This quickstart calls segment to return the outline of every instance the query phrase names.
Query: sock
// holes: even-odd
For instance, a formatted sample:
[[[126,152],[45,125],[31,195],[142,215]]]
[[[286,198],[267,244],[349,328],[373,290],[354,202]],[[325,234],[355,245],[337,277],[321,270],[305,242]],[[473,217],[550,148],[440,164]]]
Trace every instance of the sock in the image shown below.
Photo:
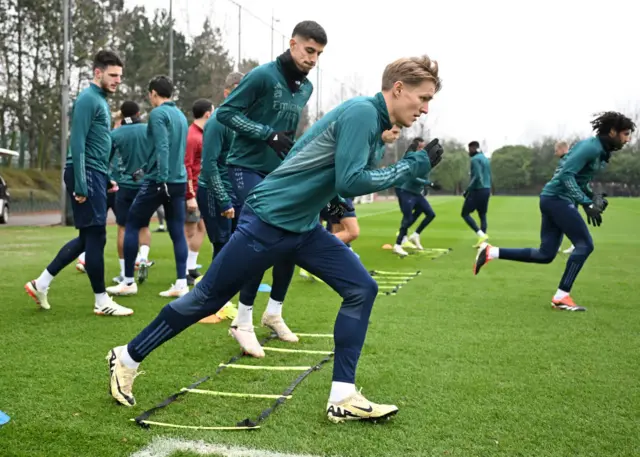
[[[150,247],[146,245],[141,245],[139,250],[140,254],[140,259],[148,260],[149,259],[149,255]]]
[[[194,252],[190,250],[188,251],[187,264],[187,270],[195,270],[197,265],[198,252]]]
[[[142,258],[140,254],[141,253],[138,253],[135,260],[135,264],[139,264]]]
[[[80,262],[85,263],[85,254],[87,253],[83,252],[82,252],[79,257],[80,258],[78,258]]]
[[[247,306],[240,302],[238,306],[238,313],[236,319],[236,324],[241,325],[253,325],[253,316],[252,314],[253,306]]]
[[[497,247],[490,247],[489,250],[489,259],[495,259],[499,258],[499,248]]]
[[[140,363],[133,360],[131,356],[128,351],[128,347],[126,346],[125,345],[119,356],[121,363],[126,367],[130,369],[136,369],[139,367]]]
[[[560,300],[564,298],[570,294],[560,289],[558,289],[555,294],[553,299]]]
[[[187,279],[185,278],[181,279],[177,279],[175,284],[175,288],[178,289],[182,289],[187,287]]]
[[[41,275],[36,279],[36,287],[38,291],[44,291],[48,288],[54,277],[53,274],[52,276],[46,268]]]
[[[332,382],[330,394],[329,398],[329,402],[333,402],[336,403],[341,401],[350,396],[356,392],[355,384],[348,383],[342,382]]]
[[[280,302],[270,298],[268,303],[266,313],[272,315],[281,315],[282,311],[283,302]]]
[[[486,236],[485,232],[481,231],[483,230],[479,230],[476,232],[479,237],[483,237]]]
[[[108,300],[108,296],[106,292],[104,293],[99,293],[95,294],[95,301],[98,306],[103,306]]]
[[[132,277],[126,277],[125,275],[124,279],[124,283],[127,285],[130,285],[134,283],[134,278]]]
[[[125,276],[124,269],[125,271],[125,263],[124,259],[119,259],[120,269],[120,276],[123,277]]]

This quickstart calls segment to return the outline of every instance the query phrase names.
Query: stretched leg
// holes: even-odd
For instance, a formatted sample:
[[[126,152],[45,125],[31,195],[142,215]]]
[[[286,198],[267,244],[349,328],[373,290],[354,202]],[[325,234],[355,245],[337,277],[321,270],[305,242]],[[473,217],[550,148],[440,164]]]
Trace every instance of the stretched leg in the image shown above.
[[[465,199],[461,213],[461,216],[470,228],[477,234],[480,230],[475,220],[471,217],[471,213],[477,209],[475,195],[475,191],[470,191]]]
[[[331,393],[327,407],[327,414],[330,421],[339,422],[346,420],[383,418],[394,414],[399,410],[393,405],[375,405],[356,392],[355,384],[356,370],[368,328],[369,319],[378,290],[378,286],[354,253],[335,237],[318,227],[306,235],[296,254],[296,262],[313,274],[318,276],[340,295],[343,300],[334,325],[335,354]]]
[[[477,208],[481,223],[480,230],[486,234],[488,228],[487,221],[488,205],[490,197],[490,189],[483,189],[478,192],[478,201]]]
[[[421,195],[417,197],[416,204],[416,209],[418,214],[424,213],[425,217],[419,225],[416,230],[408,239],[420,250],[424,250],[423,246],[421,243],[420,235],[425,228],[432,222],[435,217],[435,213],[428,202],[424,196]]]
[[[400,207],[403,215],[401,222],[400,228],[393,250],[394,253],[404,257],[409,254],[402,248],[403,241],[407,234],[409,228],[415,220],[413,214],[414,209],[416,205],[416,201],[417,195],[402,190],[398,190],[397,194],[399,198]]]
[[[186,208],[185,198],[186,184],[168,184],[170,199],[164,203],[168,231],[173,242],[177,281],[171,289],[161,293],[162,296],[173,297],[177,297],[186,294],[188,290],[186,275],[186,266],[188,254],[188,250],[184,230],[186,215],[185,206]]]
[[[298,236],[283,236],[284,232],[276,228],[263,223],[254,214],[250,213],[242,217],[235,233],[212,263],[200,282],[187,294],[165,306],[154,320],[125,346],[113,348],[107,356],[111,373],[111,394],[118,401],[127,406],[136,405],[131,390],[137,367],[148,355],[163,344],[203,318],[215,313],[237,293],[247,277],[255,276],[271,267],[277,259],[292,255],[292,251],[298,243]]]

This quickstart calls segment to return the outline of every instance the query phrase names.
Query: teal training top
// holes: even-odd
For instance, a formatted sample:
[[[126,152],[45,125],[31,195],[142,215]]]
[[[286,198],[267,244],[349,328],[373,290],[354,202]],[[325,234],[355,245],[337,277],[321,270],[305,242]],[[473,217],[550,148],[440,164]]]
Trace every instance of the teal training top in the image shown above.
[[[311,126],[296,143],[281,165],[269,175],[250,192],[245,202],[264,222],[291,232],[301,233],[313,230],[319,222],[319,213],[326,204],[338,195],[342,197],[350,198],[379,191],[402,184],[410,179],[426,175],[430,170],[430,162],[425,151],[411,152],[395,164],[381,169],[376,169],[384,150],[381,138],[382,131],[392,128],[383,94],[379,93],[372,97],[356,97],[339,105]]]
[[[491,172],[490,163],[487,157],[483,153],[479,151],[471,158],[470,171],[470,181],[466,191],[481,189],[487,189],[491,188]]]
[[[134,178],[134,174],[140,170],[144,170],[149,156],[149,143],[147,135],[147,125],[143,123],[137,123],[133,124],[124,124],[120,127],[111,131],[113,155],[118,157],[118,180],[114,179],[120,187],[139,188],[142,184],[142,180]]]
[[[608,156],[599,138],[594,137],[577,142],[559,162],[552,178],[543,188],[541,195],[558,197],[578,205],[592,203],[593,192],[589,184],[598,171],[605,168]]]
[[[184,161],[186,148],[186,142],[188,127],[188,122],[185,116],[176,106],[174,102],[168,101],[152,110],[149,117],[147,132],[150,150],[145,179],[161,183],[187,183],[187,174]]]
[[[106,99],[106,92],[92,82],[88,88],[84,89],[78,96],[73,106],[71,117],[70,138],[66,164],[73,165],[74,175],[74,192],[79,196],[87,196],[86,167],[108,175],[110,167],[109,161],[111,149],[111,124],[110,109]]]
[[[212,115],[206,122],[204,127],[202,151],[202,166],[200,175],[198,181],[198,186],[212,192],[222,211],[225,211],[231,208],[231,201],[232,187],[227,170],[227,158],[229,150],[234,139],[234,131],[220,123],[217,119],[214,111]]]
[[[227,159],[229,165],[252,169],[267,175],[280,165],[281,160],[275,151],[265,142],[274,132],[285,131],[296,131],[302,111],[314,91],[311,83],[306,77],[295,93],[290,91],[279,61],[274,61],[255,68],[245,75],[239,84],[218,108],[216,116],[219,121],[237,133]]]

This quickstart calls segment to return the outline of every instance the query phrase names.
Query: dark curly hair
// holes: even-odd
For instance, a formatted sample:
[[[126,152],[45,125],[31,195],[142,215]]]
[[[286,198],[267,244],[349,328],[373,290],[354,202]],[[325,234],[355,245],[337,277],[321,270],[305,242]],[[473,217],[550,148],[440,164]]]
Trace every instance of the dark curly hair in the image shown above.
[[[636,125],[630,118],[618,112],[610,111],[598,113],[595,118],[591,121],[592,129],[598,133],[598,135],[608,135],[613,128],[616,132],[620,132],[628,130],[635,131]]]

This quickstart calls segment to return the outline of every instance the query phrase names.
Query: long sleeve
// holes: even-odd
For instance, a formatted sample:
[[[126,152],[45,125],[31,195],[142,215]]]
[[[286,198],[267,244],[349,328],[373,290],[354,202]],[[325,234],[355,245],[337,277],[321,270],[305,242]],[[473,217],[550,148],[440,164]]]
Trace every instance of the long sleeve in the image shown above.
[[[74,170],[74,192],[79,196],[88,196],[86,177],[86,165],[85,161],[86,157],[86,139],[94,117],[95,103],[91,97],[84,96],[79,98],[76,103],[73,110],[71,125],[70,142],[71,154]]]
[[[158,173],[156,182],[163,183],[167,181],[169,173],[169,157],[170,153],[169,146],[169,133],[162,114],[159,110],[159,108],[155,108],[150,114],[148,128],[151,129],[152,134],[153,146],[156,156]]]
[[[478,160],[471,159],[470,174],[471,176],[470,181],[467,187],[467,191],[468,191],[475,188],[474,186],[480,181],[480,176],[481,172]]]
[[[197,178],[195,171],[195,163],[198,150],[202,147],[200,141],[188,135],[187,140],[185,154],[185,166],[187,174],[187,181],[186,200],[195,198],[195,191],[197,184]]]
[[[208,189],[212,191],[222,210],[225,211],[232,207],[230,198],[225,188],[217,163],[222,149],[229,146],[225,144],[227,136],[225,131],[226,127],[214,119],[205,127],[205,132],[203,136],[202,173],[206,176]]]
[[[580,204],[587,204],[592,203],[592,200],[578,184],[576,180],[576,175],[590,162],[597,159],[601,152],[597,149],[585,144],[575,150],[568,155],[564,164],[561,169],[558,177],[568,191],[571,198],[576,202]]]
[[[245,115],[246,112],[263,93],[265,85],[265,77],[262,73],[263,69],[254,69],[243,78],[237,88],[233,90],[216,111],[216,117],[219,122],[237,132],[238,134],[255,139],[267,140],[274,130],[270,127],[251,120]]]
[[[411,152],[395,164],[381,169],[371,170],[366,169],[370,153],[371,141],[378,141],[379,134],[377,114],[374,108],[366,105],[354,105],[345,111],[338,120],[336,125],[335,182],[337,194],[349,198],[376,192],[401,184],[410,179],[426,175],[431,169],[428,157],[424,151],[418,152]]]

